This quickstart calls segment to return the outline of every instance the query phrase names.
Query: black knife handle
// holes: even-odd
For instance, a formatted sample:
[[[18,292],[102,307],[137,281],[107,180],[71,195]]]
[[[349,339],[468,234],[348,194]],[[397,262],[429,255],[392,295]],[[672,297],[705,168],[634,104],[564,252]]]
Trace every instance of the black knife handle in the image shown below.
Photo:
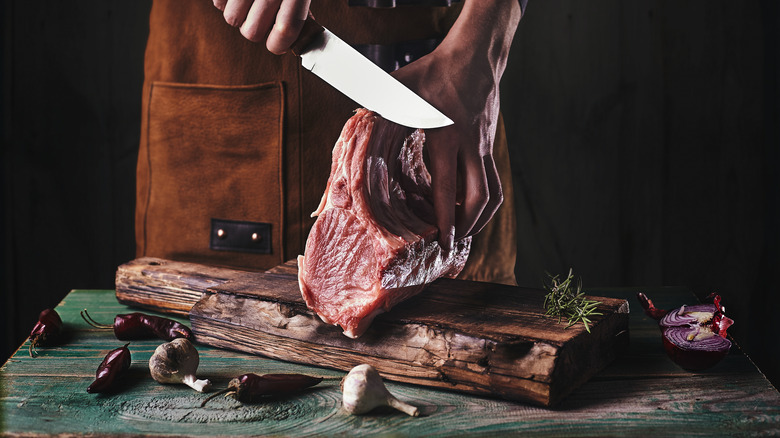
[[[313,16],[309,10],[307,18],[296,41],[293,43],[290,49],[294,55],[299,56],[315,38],[323,32],[325,28],[315,21]]]

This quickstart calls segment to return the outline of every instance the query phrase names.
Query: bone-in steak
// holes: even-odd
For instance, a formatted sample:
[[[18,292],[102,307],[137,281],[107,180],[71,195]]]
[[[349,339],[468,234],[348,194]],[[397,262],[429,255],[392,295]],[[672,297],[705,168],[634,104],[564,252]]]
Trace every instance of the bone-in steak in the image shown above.
[[[431,178],[423,161],[424,133],[394,124],[367,110],[361,108],[346,124],[333,150],[331,172],[320,206],[313,215],[318,216],[306,242],[305,255],[298,258],[300,287],[305,303],[327,323],[340,325],[348,337],[358,337],[367,329],[374,317],[406,299],[422,291],[425,285],[440,277],[455,277],[462,269],[468,257],[471,240],[467,238],[456,242],[452,251],[444,252],[438,243],[431,197]]]

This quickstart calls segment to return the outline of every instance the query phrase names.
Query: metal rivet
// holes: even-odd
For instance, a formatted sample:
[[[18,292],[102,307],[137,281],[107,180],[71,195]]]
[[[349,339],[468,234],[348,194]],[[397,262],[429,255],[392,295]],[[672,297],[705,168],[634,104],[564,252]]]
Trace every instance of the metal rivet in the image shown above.
[[[226,238],[226,233],[224,229],[218,229],[217,232],[217,238],[218,236],[221,240],[222,239]]]
[[[262,241],[262,236],[255,232],[251,236],[252,241],[255,242],[259,242],[261,239]]]

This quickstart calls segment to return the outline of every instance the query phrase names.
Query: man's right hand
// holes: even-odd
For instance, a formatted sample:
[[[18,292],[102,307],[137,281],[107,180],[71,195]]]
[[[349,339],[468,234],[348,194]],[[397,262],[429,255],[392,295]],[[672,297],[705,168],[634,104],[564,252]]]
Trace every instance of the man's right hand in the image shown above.
[[[267,49],[274,54],[282,54],[288,51],[297,38],[307,17],[311,0],[213,0],[215,7],[221,10],[227,23],[240,29],[241,34],[251,41],[260,42],[265,39]]]

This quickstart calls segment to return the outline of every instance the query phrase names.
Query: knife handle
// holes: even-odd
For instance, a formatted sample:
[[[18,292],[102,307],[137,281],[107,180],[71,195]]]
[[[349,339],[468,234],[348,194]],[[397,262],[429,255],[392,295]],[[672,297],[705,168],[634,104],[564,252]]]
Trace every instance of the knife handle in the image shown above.
[[[296,41],[293,43],[290,49],[294,55],[299,56],[315,38],[325,30],[324,27],[315,21],[311,11],[309,11],[307,18]]]

